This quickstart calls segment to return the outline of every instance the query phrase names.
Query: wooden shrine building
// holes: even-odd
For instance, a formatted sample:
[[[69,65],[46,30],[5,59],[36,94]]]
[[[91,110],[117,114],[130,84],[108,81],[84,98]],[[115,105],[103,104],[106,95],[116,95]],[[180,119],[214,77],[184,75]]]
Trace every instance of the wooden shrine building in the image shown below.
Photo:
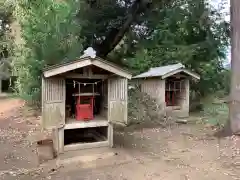
[[[115,123],[127,124],[128,79],[131,79],[131,74],[127,71],[111,63],[93,55],[89,55],[86,51],[83,56],[74,61],[48,67],[44,70],[42,80],[42,124],[44,128],[55,130],[54,146],[58,153],[62,153],[65,151],[90,148],[108,146],[113,146],[113,129],[112,124]]]
[[[146,93],[152,97],[152,98],[156,99],[158,104],[162,107],[163,112],[167,115],[175,116],[180,117],[187,117],[189,114],[189,96],[190,92],[189,87],[190,89],[189,80],[192,79],[199,80],[200,76],[195,73],[190,71],[185,68],[185,66],[180,63],[176,64],[164,66],[151,68],[148,71],[133,77],[138,83],[142,92]]]

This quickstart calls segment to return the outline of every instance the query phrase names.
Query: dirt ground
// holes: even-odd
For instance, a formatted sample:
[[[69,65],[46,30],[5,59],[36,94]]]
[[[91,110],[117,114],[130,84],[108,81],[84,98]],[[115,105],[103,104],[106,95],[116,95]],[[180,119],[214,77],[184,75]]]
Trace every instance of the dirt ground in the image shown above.
[[[99,159],[88,164],[88,166],[80,165],[70,165],[56,169],[51,169],[45,170],[39,169],[38,160],[36,153],[36,145],[30,141],[29,137],[40,129],[39,124],[39,117],[35,114],[25,110],[23,102],[15,99],[0,100],[0,179],[12,180],[16,179],[25,180],[51,179],[58,180],[136,180],[205,180],[240,180],[240,138],[235,136],[220,138],[214,136],[216,130],[197,123],[181,125],[174,124],[165,128],[161,127],[149,128],[133,128],[131,127],[115,131],[114,139],[115,145],[115,151],[119,151],[121,154],[117,154],[114,159],[108,158]],[[128,156],[127,160],[122,160],[123,154]]]
[[[24,102],[20,100],[11,98],[4,98],[0,100],[0,159],[0,176],[8,171],[18,171],[21,169],[26,169],[38,166],[38,159],[36,153],[36,146],[31,143],[28,139],[28,137],[39,129],[39,118],[35,116],[29,112],[25,112],[24,106]],[[27,117],[25,114],[31,115]]]

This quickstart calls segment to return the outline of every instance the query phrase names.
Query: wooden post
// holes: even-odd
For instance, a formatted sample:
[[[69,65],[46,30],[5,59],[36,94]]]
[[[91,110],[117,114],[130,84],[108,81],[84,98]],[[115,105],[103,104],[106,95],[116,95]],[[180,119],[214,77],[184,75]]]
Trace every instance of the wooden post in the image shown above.
[[[231,73],[232,71],[231,80],[231,87],[230,98],[229,109],[230,125],[231,129],[234,134],[240,134],[240,77],[240,73],[239,69],[240,65],[240,18],[240,0],[231,0],[231,52]]]
[[[64,153],[64,127],[60,128],[58,130],[58,141],[59,139],[58,144],[59,150],[59,154]]]
[[[108,130],[108,138],[109,146],[112,147],[113,147],[114,143],[113,145],[113,124],[111,123],[109,123]]]
[[[0,77],[0,95],[2,92],[2,79]]]

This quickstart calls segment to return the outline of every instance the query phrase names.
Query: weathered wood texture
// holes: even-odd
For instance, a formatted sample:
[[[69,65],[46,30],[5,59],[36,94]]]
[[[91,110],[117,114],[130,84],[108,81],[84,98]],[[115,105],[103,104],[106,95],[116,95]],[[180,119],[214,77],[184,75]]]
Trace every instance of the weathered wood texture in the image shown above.
[[[67,74],[63,77],[77,79],[107,79],[108,75],[98,74],[88,75],[73,73],[65,73]]]
[[[103,80],[102,89],[102,94],[103,92],[102,96],[103,94],[101,105],[101,115],[107,118],[108,114],[108,82],[106,79],[104,82]]]
[[[118,77],[114,78],[110,78],[108,81],[108,117],[110,122],[116,123],[127,124],[127,115],[128,111],[127,107],[128,99],[128,80],[125,78],[121,78]]]
[[[143,80],[141,82],[141,91],[148,94],[149,95],[153,98],[156,99],[158,104],[164,106],[165,104],[165,80],[161,80],[160,78],[151,78],[153,79],[149,79]]]
[[[189,79],[185,79],[184,83],[185,82],[184,92],[183,96],[182,109],[183,113],[186,113],[186,116],[190,115],[189,114],[189,102],[190,90]]]
[[[49,69],[44,71],[44,77],[48,78],[54,76],[69,72],[70,71],[81,68],[86,67],[92,65],[108,71],[115,74],[126,78],[131,79],[131,74],[125,70],[111,63],[101,59],[101,58],[96,57],[95,59],[84,57],[86,58],[79,58],[81,59],[68,63],[70,62],[56,66],[49,67]]]
[[[65,84],[65,80],[61,78],[54,78],[44,79],[43,77],[42,82],[42,124],[44,128],[56,128],[64,126],[65,122],[65,98],[66,94],[65,90],[66,90]]]
[[[238,0],[231,0],[231,48],[231,64],[232,72],[231,83],[230,102],[229,106],[230,114],[230,120],[231,128],[232,132],[236,134],[240,134],[240,77],[240,73],[239,69],[240,65],[240,18],[240,1]]]
[[[60,155],[59,154],[59,148],[60,150],[59,146],[60,148],[59,144],[60,140],[59,142],[58,129],[54,128],[53,130],[52,128],[52,134],[53,146],[53,150],[56,156]]]
[[[185,87],[182,87],[180,98],[180,109],[172,109],[171,111],[171,108],[169,112],[172,116],[179,117],[188,117],[189,115],[189,94],[190,92],[189,79],[185,78],[187,79],[184,79],[182,85],[180,85]],[[170,108],[172,107],[167,107]]]
[[[85,143],[80,143],[72,144],[64,146],[64,151],[73,151],[87,149],[96,148],[105,147],[109,146],[109,141],[101,141],[101,142]]]
[[[184,81],[182,89],[183,91],[181,95],[180,109],[178,110],[173,109],[175,108],[170,107],[166,108],[165,97],[165,79],[162,80],[161,78],[147,78],[149,79],[141,80],[140,79],[141,88],[141,92],[143,92],[149,95],[151,96],[149,97],[156,99],[158,104],[161,106],[162,110],[167,112],[167,114],[179,117],[187,117],[189,114],[189,79],[186,78]]]
[[[63,128],[59,128],[58,131],[58,136],[56,140],[58,140],[58,154],[65,152],[64,151],[64,126]]]
[[[109,124],[108,129],[108,138],[109,146],[112,147],[113,147],[114,143],[113,145],[113,125],[111,124]]]
[[[181,73],[183,73],[196,79],[196,80],[200,80],[200,76],[197,74],[186,69],[179,69],[168,73],[163,76],[162,75],[162,79],[165,79],[171,76]]]

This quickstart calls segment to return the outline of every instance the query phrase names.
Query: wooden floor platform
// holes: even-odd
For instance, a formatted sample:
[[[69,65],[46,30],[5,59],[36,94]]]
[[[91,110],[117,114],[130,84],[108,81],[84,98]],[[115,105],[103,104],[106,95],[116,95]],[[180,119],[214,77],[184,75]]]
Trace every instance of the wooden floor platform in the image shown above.
[[[82,128],[99,127],[108,126],[108,121],[106,117],[100,116],[96,116],[93,120],[83,121],[77,121],[76,119],[70,118],[72,119],[67,119],[66,122],[64,129],[66,130],[69,129],[77,129]]]

